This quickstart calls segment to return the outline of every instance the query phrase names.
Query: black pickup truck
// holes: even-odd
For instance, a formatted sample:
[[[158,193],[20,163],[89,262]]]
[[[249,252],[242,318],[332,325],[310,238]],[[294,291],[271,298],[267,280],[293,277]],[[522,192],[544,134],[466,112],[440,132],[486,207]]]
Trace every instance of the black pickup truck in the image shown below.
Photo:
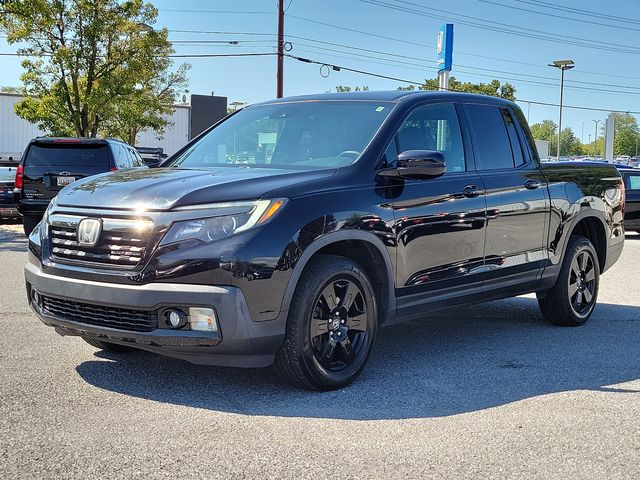
[[[192,141],[158,169],[107,173],[78,181],[64,188],[49,207],[39,228],[31,234],[25,274],[29,302],[40,319],[63,335],[77,335],[99,348],[117,351],[133,347],[202,364],[250,367],[274,365],[283,377],[301,387],[326,390],[344,387],[362,371],[381,327],[409,319],[426,318],[432,310],[536,292],[543,315],[551,323],[568,326],[583,325],[595,308],[600,276],[619,259],[623,246],[624,185],[616,168],[603,164],[541,163],[521,110],[514,103],[490,97],[440,92],[361,92],[297,97],[252,105],[226,118]]]

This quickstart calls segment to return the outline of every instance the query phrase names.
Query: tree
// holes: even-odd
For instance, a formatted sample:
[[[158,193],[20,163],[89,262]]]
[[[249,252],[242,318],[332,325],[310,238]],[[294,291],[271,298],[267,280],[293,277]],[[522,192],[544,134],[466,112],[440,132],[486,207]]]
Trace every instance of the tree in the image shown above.
[[[614,155],[627,155],[632,156],[636,155],[636,146],[637,144],[640,152],[640,130],[636,118],[632,115],[628,113],[613,113],[615,124],[614,151]]]
[[[369,87],[365,85],[361,87],[357,86],[353,88],[349,86],[336,86],[336,92],[341,93],[349,92],[354,91],[369,91]]]
[[[135,145],[138,133],[144,129],[153,130],[160,138],[168,123],[167,118],[173,111],[173,103],[176,97],[176,91],[186,86],[186,73],[191,66],[182,65],[174,72],[170,73],[166,79],[160,79],[152,76],[133,85],[130,91],[126,93],[126,102],[117,102],[112,115],[105,120],[102,130],[105,136],[120,138],[131,145]]]
[[[464,82],[458,81],[453,75],[449,79],[449,91],[480,94],[504,98],[510,100],[515,100],[516,89],[513,85],[507,82],[502,84],[499,80],[494,79],[487,83],[479,83],[475,84],[470,82]],[[427,79],[423,85],[418,86],[418,90],[438,90],[439,86],[439,82],[436,77],[435,79]],[[410,85],[405,87],[399,87],[398,90],[408,90],[410,91],[415,89],[415,85]]]
[[[539,123],[531,125],[530,129],[533,137],[540,140],[545,140],[550,142],[550,154],[555,155],[557,151],[558,131],[558,126],[551,120],[547,119]],[[573,129],[566,127],[561,133],[560,155],[566,156],[583,154],[583,146],[572,130]]]
[[[112,133],[131,142],[139,129],[152,128],[159,132],[168,123],[164,115],[169,113],[178,88],[186,84],[186,65],[171,73],[172,62],[169,56],[173,53],[166,29],[154,30],[149,26],[155,23],[157,11],[152,5],[139,0],[24,0],[17,2],[6,2],[0,21],[0,30],[4,31],[10,44],[26,44],[17,51],[26,58],[21,62],[25,71],[21,77],[27,96],[14,106],[18,115],[55,135],[70,135],[94,137],[99,133]]]
[[[535,139],[544,140],[551,142],[556,141],[557,145],[557,124],[551,120],[543,120],[543,122],[531,125],[530,128],[532,135]]]
[[[12,93],[16,94],[21,93],[20,89],[18,87],[8,86],[0,86],[0,93]]]

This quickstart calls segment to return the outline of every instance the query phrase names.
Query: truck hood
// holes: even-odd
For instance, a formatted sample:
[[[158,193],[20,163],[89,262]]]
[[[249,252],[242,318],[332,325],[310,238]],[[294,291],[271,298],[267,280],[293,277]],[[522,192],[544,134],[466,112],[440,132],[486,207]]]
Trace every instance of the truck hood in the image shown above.
[[[244,200],[258,199],[275,189],[331,176],[335,173],[336,169],[309,171],[251,167],[221,167],[213,169],[203,169],[199,170],[167,168],[121,171],[102,174],[80,180],[64,188],[58,195],[57,204],[61,206],[96,208],[167,210],[182,206]]]

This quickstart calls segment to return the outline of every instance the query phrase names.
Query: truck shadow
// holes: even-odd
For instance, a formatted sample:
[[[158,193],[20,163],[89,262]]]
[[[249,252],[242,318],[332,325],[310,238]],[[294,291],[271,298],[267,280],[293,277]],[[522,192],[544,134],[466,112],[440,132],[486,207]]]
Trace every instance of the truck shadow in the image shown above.
[[[590,390],[640,395],[640,389],[623,388],[615,385],[640,379],[640,307],[605,304],[599,304],[589,323],[582,328],[562,328],[543,323],[535,298],[518,298],[446,311],[423,321],[380,329],[375,350],[363,375],[351,386],[341,391],[321,393],[295,390],[280,383],[270,369],[245,370],[198,366],[142,352],[115,355],[97,352],[98,359],[82,363],[76,368],[80,376],[96,387],[144,399],[213,410],[251,415],[352,419],[356,420],[440,417],[481,410],[551,393],[574,390]]]

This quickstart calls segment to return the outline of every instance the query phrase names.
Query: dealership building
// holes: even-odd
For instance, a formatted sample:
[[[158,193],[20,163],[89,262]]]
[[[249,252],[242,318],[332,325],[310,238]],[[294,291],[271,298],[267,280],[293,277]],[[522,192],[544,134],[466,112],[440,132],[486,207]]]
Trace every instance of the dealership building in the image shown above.
[[[157,133],[149,130],[141,132],[137,137],[137,147],[161,147],[166,154],[171,155],[187,142],[211,125],[227,115],[227,98],[218,96],[194,95],[185,98],[186,103],[174,105],[174,113],[168,117],[170,123],[159,139]],[[37,126],[17,116],[13,107],[23,96],[16,94],[0,93],[0,156],[12,156],[17,159],[32,138],[45,135]]]

